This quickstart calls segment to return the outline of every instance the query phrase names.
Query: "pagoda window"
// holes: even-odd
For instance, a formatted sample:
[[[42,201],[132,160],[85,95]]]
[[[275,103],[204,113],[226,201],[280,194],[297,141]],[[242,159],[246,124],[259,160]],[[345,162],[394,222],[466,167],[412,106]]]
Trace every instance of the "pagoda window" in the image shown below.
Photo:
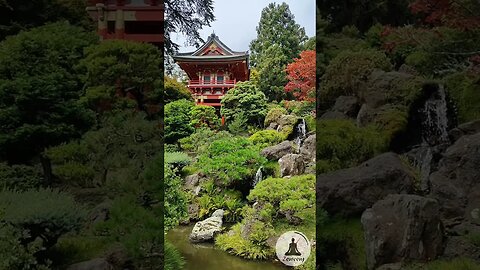
[[[205,84],[209,84],[210,83],[210,79],[211,79],[210,75],[204,75],[204,82]]]
[[[217,75],[217,83],[219,84],[223,84],[224,80],[224,76],[222,75]]]
[[[114,34],[115,32],[115,21],[108,21],[107,24],[108,34]]]
[[[125,33],[130,34],[162,34],[164,27],[163,28],[163,23],[160,21],[126,21],[125,24]]]

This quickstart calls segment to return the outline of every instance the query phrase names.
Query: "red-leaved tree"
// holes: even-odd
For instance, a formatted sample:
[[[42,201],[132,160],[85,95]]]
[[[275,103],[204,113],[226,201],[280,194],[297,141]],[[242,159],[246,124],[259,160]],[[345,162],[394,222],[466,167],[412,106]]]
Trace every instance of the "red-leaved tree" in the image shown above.
[[[464,30],[474,29],[480,27],[480,1],[476,0],[415,0],[410,6],[412,13],[425,16],[425,23],[438,26],[443,25]]]
[[[288,83],[285,87],[285,92],[292,92],[297,99],[301,101],[315,101],[316,75],[316,52],[312,50],[301,51],[299,58],[295,58],[293,62],[288,65],[286,69],[287,75]]]

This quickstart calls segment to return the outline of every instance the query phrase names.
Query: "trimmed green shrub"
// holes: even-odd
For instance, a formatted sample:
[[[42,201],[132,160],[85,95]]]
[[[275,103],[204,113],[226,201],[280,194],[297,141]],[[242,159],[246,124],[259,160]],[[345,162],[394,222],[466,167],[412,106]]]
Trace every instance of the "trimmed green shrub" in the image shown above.
[[[257,88],[252,82],[239,82],[235,87],[227,92],[221,102],[222,103],[221,114],[224,115],[227,121],[232,121],[238,114],[243,113],[249,124],[261,126],[267,113],[267,104],[265,94],[257,89]]]
[[[480,75],[470,74],[467,72],[460,72],[448,76],[444,79],[446,83],[446,87],[450,95],[455,102],[458,110],[458,119],[459,123],[462,123],[475,120],[480,119]]]
[[[221,131],[217,132],[205,127],[203,128],[196,129],[194,133],[187,137],[180,139],[179,141],[182,149],[200,155],[206,151],[212,141],[224,138],[230,138],[234,136],[225,131]]]
[[[264,124],[267,128],[272,122],[277,122],[282,115],[284,115],[288,114],[287,110],[285,108],[281,107],[272,107],[268,112],[265,118]]]
[[[164,76],[164,102],[165,104],[178,100],[185,99],[189,100],[193,100],[192,94],[191,93],[185,84],[176,80],[176,78],[172,78],[168,76]]]
[[[220,120],[214,107],[210,106],[200,105],[196,105],[191,109],[190,114],[191,122],[190,120],[190,125],[194,127],[195,128],[207,127],[211,129],[215,129],[219,128],[220,124]]]
[[[194,102],[183,99],[168,103],[165,107],[165,114],[164,121],[165,127],[164,134],[166,143],[175,143],[180,139],[186,137],[190,135],[194,132],[194,128],[190,124],[191,119],[190,112],[194,106]]]
[[[23,165],[14,165],[10,166],[5,163],[0,163],[0,190],[12,190],[23,191],[27,190],[31,188],[37,188],[44,184],[44,178],[40,168],[36,167],[29,166]]]
[[[250,141],[254,144],[264,147],[275,145],[285,140],[287,138],[282,134],[280,133],[275,130],[261,130],[249,137],[249,141]]]
[[[188,165],[192,162],[192,158],[187,154],[183,152],[165,152],[164,155],[164,162],[169,165],[180,170],[184,167]]]

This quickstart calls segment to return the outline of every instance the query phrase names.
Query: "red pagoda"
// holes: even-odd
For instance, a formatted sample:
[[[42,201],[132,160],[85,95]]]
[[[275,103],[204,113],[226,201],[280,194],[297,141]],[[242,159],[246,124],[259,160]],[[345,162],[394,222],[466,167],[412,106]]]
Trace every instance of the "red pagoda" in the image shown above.
[[[164,39],[164,7],[163,0],[87,0],[87,11],[93,19],[97,21],[97,28],[98,33],[102,39],[118,39],[135,41],[151,43],[160,47],[163,43]]]
[[[182,53],[176,54],[173,58],[186,73],[189,78],[188,86],[195,100],[197,105],[204,105],[213,106],[219,109],[221,105],[220,101],[228,90],[234,87],[237,82],[249,80],[249,66],[248,62],[249,58],[248,52],[239,52],[233,51],[229,48],[213,33],[205,43],[194,52]]]

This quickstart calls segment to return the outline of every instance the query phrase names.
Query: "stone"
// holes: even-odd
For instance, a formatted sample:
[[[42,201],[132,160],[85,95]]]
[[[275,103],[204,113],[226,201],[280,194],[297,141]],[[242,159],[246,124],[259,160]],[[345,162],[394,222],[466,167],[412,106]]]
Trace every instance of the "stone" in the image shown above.
[[[440,206],[436,200],[423,197],[417,195],[403,194],[394,194],[388,196],[384,199],[377,202],[371,208],[366,210],[362,215],[361,220],[365,233],[367,265],[369,269],[375,269],[379,266],[386,264],[413,261],[419,261],[424,262],[436,259],[443,252],[444,232],[443,225],[439,217],[439,212]]]
[[[195,243],[205,242],[209,241],[213,241],[216,235],[222,232],[223,228],[223,219],[224,211],[220,209],[213,212],[212,216],[202,221],[197,222],[194,227],[189,237],[190,242]]]
[[[457,140],[461,137],[465,135],[472,135],[480,132],[480,120],[476,120],[470,122],[464,123],[453,129],[449,131],[449,136],[452,141],[456,141]]]
[[[107,251],[105,256],[107,261],[117,269],[133,269],[133,262],[124,246],[118,245]]]
[[[286,155],[291,153],[295,153],[297,151],[294,144],[290,141],[285,141],[277,145],[272,146],[265,148],[261,151],[261,155],[267,158],[268,160],[275,161]]]
[[[67,268],[67,270],[115,270],[114,266],[109,263],[106,259],[102,258],[98,258],[78,263],[72,265]]]
[[[197,221],[199,219],[199,215],[200,207],[198,203],[193,203],[189,204],[187,209],[190,222],[191,221]]]
[[[479,181],[480,177],[480,157],[479,153],[480,149],[480,133],[472,135],[464,135],[445,151],[441,160],[439,161],[438,170],[430,175],[430,179],[431,191],[429,196],[438,200],[441,206],[442,217],[449,228],[451,224],[456,224],[460,222],[469,222],[475,224],[480,225],[480,185]]]
[[[466,257],[478,260],[480,260],[480,248],[472,243],[469,239],[464,236],[449,236],[446,241],[445,248],[443,256],[446,259],[453,259],[461,257]]]
[[[317,176],[316,195],[317,203],[317,207],[322,208],[327,211],[330,215],[339,215],[347,217],[357,217],[361,215],[364,210],[370,207],[376,202],[384,198],[389,194],[404,193],[413,193],[414,187],[415,174],[409,167],[405,165],[395,153],[384,153],[373,158],[356,167],[345,169],[323,174]]]
[[[326,112],[320,116],[320,120],[337,120],[348,119],[348,116],[341,112],[333,111],[328,111]]]
[[[201,176],[197,173],[195,174],[190,175],[186,177],[185,178],[185,188],[193,190],[200,182]]]
[[[304,141],[300,149],[300,153],[303,157],[306,162],[315,162],[316,158],[316,135],[314,134],[309,136],[304,140]]]
[[[288,154],[279,159],[280,173],[280,177],[291,176],[300,175],[304,173],[305,169],[305,164],[302,155],[296,154]]]
[[[339,96],[336,100],[333,109],[334,112],[338,112],[344,114],[345,116],[352,117],[356,117],[360,107],[357,98],[353,96]]]
[[[98,223],[106,221],[109,219],[111,205],[109,202],[105,202],[98,205],[94,208],[90,214],[89,219],[90,221],[89,226],[93,226]]]

